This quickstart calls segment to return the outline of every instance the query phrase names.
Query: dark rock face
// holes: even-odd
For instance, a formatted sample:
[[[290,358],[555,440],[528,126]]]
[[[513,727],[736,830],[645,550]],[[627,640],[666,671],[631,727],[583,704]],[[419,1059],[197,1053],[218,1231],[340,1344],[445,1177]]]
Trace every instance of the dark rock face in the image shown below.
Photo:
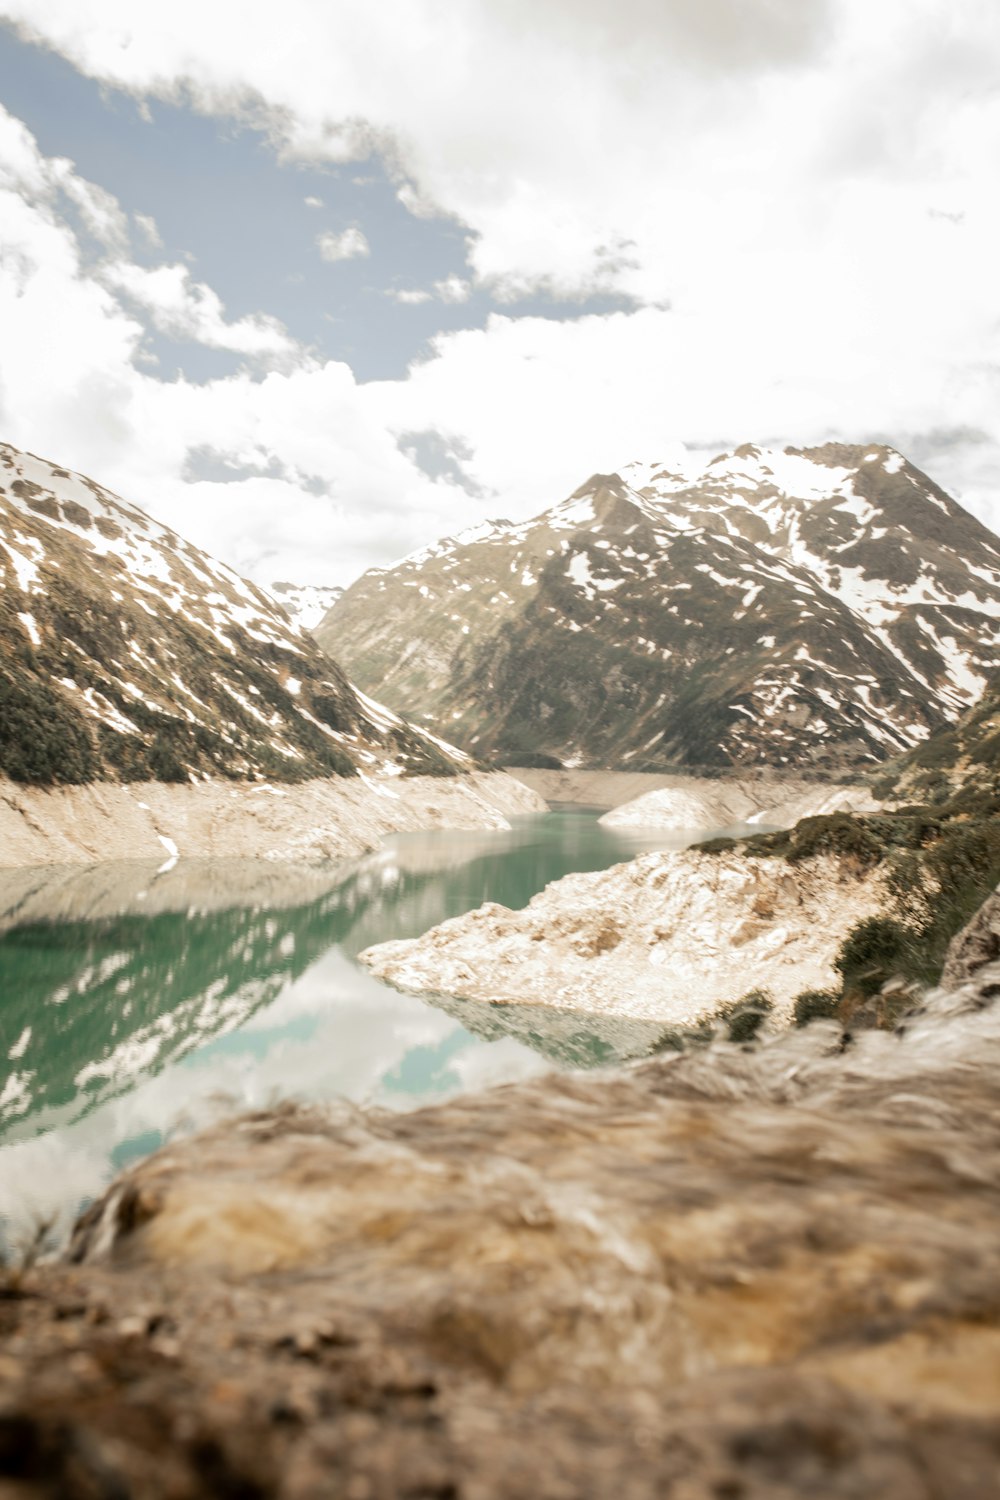
[[[935,994],[897,1035],[866,1034],[847,1046],[838,1025],[823,1021],[750,1052],[728,1045],[604,1078],[552,1077],[405,1115],[282,1108],[237,1120],[165,1150],[120,1179],[78,1225],[69,1263],[9,1276],[0,1301],[0,1494],[85,1500],[95,1497],[417,1497],[733,1500],[982,1500],[1000,1487],[1000,1128],[994,1108],[1000,1017],[991,999],[1000,971],[987,965],[967,988]]]
[[[373,705],[363,705],[342,672],[267,594],[93,481],[0,443],[0,776],[37,785],[153,780],[182,782],[201,775],[294,782],[373,767],[390,759],[406,770],[423,773],[456,769],[437,746]]]
[[[774,766],[834,773],[876,763],[907,749],[952,719],[975,698],[1000,659],[1000,542],[917,469],[889,448],[830,444],[811,450],[763,451],[747,446],[685,476],[654,465],[630,465],[619,475],[595,475],[568,500],[526,523],[493,522],[426,549],[388,570],[372,570],[346,591],[316,631],[357,682],[401,711],[445,724],[455,741],[484,754],[633,769]]]

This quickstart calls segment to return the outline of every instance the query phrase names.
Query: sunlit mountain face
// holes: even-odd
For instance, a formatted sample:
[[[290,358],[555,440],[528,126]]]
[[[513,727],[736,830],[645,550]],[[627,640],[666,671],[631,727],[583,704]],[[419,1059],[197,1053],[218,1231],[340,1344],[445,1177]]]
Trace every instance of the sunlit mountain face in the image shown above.
[[[457,743],[498,757],[551,756],[562,762],[634,769],[782,767],[837,773],[865,768],[918,744],[975,700],[1000,659],[1000,540],[891,447],[829,444],[821,448],[769,450],[746,446],[689,471],[641,463],[589,479],[574,495],[529,522],[486,524],[414,554],[393,568],[371,570],[345,592],[316,631],[317,640],[336,647],[351,677],[400,711],[439,723]]]

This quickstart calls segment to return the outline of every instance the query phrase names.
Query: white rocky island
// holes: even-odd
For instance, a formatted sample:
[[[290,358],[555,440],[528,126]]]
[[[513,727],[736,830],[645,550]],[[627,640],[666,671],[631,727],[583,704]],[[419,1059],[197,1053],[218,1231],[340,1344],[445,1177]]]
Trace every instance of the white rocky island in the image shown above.
[[[377,976],[408,992],[660,1020],[667,1025],[689,1025],[758,988],[770,994],[778,1018],[789,1015],[794,997],[807,989],[826,989],[839,982],[832,963],[845,934],[856,922],[877,912],[885,901],[881,878],[877,873],[859,874],[855,862],[826,854],[791,865],[780,858],[752,857],[733,851],[711,854],[693,850],[648,854],[604,872],[571,875],[548,886],[519,912],[492,903],[435,927],[418,939],[382,943],[363,952],[360,959]]]

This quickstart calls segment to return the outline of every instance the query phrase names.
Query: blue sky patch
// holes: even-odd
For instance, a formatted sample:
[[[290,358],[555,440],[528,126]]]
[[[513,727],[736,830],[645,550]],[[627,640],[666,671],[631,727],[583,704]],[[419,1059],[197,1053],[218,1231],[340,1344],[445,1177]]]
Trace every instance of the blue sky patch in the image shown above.
[[[430,354],[430,339],[444,331],[482,327],[491,312],[570,319],[632,306],[628,299],[602,295],[568,303],[541,296],[500,304],[486,290],[469,288],[464,300],[441,300],[436,283],[468,283],[471,234],[453,218],[413,216],[399,200],[396,186],[378,159],[331,166],[279,161],[262,129],[205,116],[188,105],[140,100],[86,78],[54,52],[22,40],[0,24],[0,102],[30,128],[45,156],[71,158],[79,174],[113,194],[133,220],[130,259],[143,266],[183,262],[194,281],[207,283],[223,299],[228,321],[263,313],[280,320],[294,339],[320,358],[347,362],[359,381],[401,378],[412,361]],[[176,339],[151,328],[143,344],[144,367],[167,380],[179,374],[197,382],[225,376],[246,365],[245,355]],[[69,204],[64,207],[87,257],[96,262],[105,253]],[[120,291],[123,304],[145,322],[149,315]],[[135,216],[154,222],[161,244],[152,239]],[[349,254],[360,243],[368,253]]]

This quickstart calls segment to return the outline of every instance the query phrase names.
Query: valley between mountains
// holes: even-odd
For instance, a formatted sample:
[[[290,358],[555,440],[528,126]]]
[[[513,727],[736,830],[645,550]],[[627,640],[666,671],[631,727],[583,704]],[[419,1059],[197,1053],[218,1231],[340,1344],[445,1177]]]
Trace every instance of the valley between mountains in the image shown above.
[[[808,830],[788,847],[752,843],[645,856],[646,864],[572,878],[539,894],[524,914],[483,908],[426,935],[363,956],[374,971],[405,989],[466,999],[640,1015],[692,1027],[759,991],[774,1022],[791,1017],[798,994],[854,996],[837,956],[859,923],[893,921],[923,955],[903,978],[934,978],[925,947],[938,953],[996,876],[996,739],[974,727],[993,722],[1000,637],[1000,542],[902,455],[881,445],[739,449],[684,472],[644,463],[596,477],[531,522],[491,522],[366,575],[344,592],[280,583],[266,593],[91,480],[9,447],[0,448],[0,635],[4,648],[0,688],[0,861],[9,865],[116,858],[265,856],[293,861],[335,859],[373,847],[388,832],[426,827],[497,828],[558,798],[602,803],[609,827],[671,829],[688,839],[725,825]],[[979,836],[945,928],[923,939],[937,850]],[[957,734],[977,742],[942,768]]]
[[[37,1210],[0,1205],[0,1491],[41,1500],[382,1498],[727,1500],[981,1500],[1000,1486],[995,1080],[1000,1034],[1000,542],[900,455],[881,446],[739,450],[689,474],[641,464],[594,478],[530,523],[494,522],[365,576],[341,595],[290,583],[261,589],[89,479],[9,447],[0,448],[0,951],[14,979],[0,1009],[0,1172]]]

